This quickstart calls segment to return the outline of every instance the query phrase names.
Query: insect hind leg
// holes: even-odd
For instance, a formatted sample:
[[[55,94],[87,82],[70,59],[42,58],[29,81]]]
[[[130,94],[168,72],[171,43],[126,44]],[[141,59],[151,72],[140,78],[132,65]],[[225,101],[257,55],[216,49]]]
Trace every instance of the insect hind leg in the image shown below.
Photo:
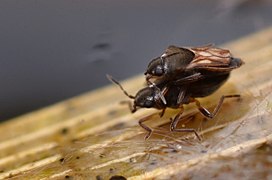
[[[225,95],[221,96],[221,97],[217,105],[213,111],[213,112],[208,111],[208,110],[201,105],[199,101],[193,98],[192,101],[193,103],[194,101],[198,109],[201,113],[202,114],[206,117],[211,119],[215,117],[219,111],[222,106],[223,103],[226,98],[238,98],[242,97],[238,94],[233,94],[235,95]]]

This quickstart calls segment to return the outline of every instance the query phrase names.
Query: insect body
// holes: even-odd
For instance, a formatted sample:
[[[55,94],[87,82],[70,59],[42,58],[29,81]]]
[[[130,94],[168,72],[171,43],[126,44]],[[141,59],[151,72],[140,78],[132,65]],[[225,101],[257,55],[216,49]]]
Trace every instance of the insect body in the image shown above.
[[[156,58],[152,60],[151,61],[148,65],[147,71],[145,73],[148,77],[157,76],[155,77],[164,76],[171,76],[175,75],[176,72],[180,72],[184,71],[187,65],[194,59],[195,55],[193,52],[187,49],[174,46],[169,46],[161,56]]]
[[[142,108],[154,108],[162,110],[159,116],[163,116],[164,112],[166,108],[173,108],[175,109],[180,108],[181,110],[175,117],[170,126],[170,131],[187,132],[194,132],[196,136],[200,139],[197,133],[194,129],[177,129],[176,127],[180,119],[183,112],[183,104],[187,104],[195,102],[198,108],[203,115],[209,118],[213,118],[216,114],[221,106],[223,102],[224,98],[235,97],[240,97],[240,95],[222,96],[222,97],[212,114],[206,109],[200,105],[199,101],[194,98],[208,96],[218,89],[228,78],[229,74],[223,74],[225,75],[211,76],[201,76],[196,79],[192,76],[186,77],[170,83],[168,82],[161,82],[160,84],[147,86],[137,92],[135,96],[129,95],[123,88],[120,83],[108,75],[108,79],[118,85],[122,90],[129,98],[134,99],[133,104],[129,101],[130,108],[132,113],[136,112],[137,109]],[[149,132],[145,137],[145,139],[149,138],[152,132],[152,129],[142,123],[146,121],[150,118],[149,116],[139,120],[139,125]],[[195,77],[199,75],[198,73]]]
[[[227,73],[236,68],[240,67],[243,63],[239,58],[233,58],[229,50],[222,49],[213,47],[211,44],[206,46],[193,48],[185,48],[174,46],[169,46],[161,56],[154,59],[150,62],[145,73],[147,81],[152,78],[164,78],[164,80],[168,80],[175,79],[176,75],[185,77],[188,74],[192,74],[198,72],[204,71],[209,72],[215,72],[219,74],[222,73]]]
[[[148,86],[138,91],[135,96],[129,95],[124,89],[118,81],[114,80],[111,76],[107,75],[108,79],[119,86],[126,96],[134,100],[133,103],[128,102],[131,112],[133,113],[140,108],[154,108],[162,110],[159,116],[163,116],[166,108],[178,108],[181,110],[172,121],[170,126],[170,130],[180,132],[194,132],[196,136],[200,139],[197,133],[194,129],[177,129],[176,127],[182,116],[184,104],[195,103],[200,112],[206,117],[213,118],[219,110],[225,98],[240,97],[240,95],[234,95],[222,96],[218,104],[212,113],[210,112],[202,106],[195,98],[207,96],[211,94],[224,84],[233,69],[240,67],[244,63],[241,59],[232,57],[228,50],[221,49],[208,45],[208,46],[193,48],[182,48],[174,46],[169,46],[161,56],[151,61],[145,73]],[[139,120],[139,125],[149,132],[144,139],[149,138],[153,130],[144,124],[144,122],[150,119],[150,115]],[[154,79],[151,82],[150,79]]]

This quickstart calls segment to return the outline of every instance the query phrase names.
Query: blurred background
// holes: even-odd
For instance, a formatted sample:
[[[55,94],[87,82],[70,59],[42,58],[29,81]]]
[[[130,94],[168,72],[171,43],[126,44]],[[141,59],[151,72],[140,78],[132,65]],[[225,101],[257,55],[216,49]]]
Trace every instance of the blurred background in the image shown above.
[[[153,58],[160,55],[165,48],[171,44],[182,46],[188,46],[201,45],[209,43],[221,44],[265,28],[272,24],[272,0],[266,0],[179,0],[171,0],[167,1],[157,0],[144,1],[144,0],[133,1],[117,0],[113,1],[107,0],[17,0],[0,0],[0,7],[0,110],[0,121],[34,110],[103,86],[111,83],[106,79],[105,74],[110,74],[121,80],[144,72],[149,61]]]

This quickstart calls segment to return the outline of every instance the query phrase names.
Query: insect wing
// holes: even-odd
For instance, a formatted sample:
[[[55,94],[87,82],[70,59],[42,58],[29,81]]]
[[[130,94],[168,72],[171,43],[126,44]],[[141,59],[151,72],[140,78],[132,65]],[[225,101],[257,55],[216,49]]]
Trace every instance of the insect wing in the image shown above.
[[[190,49],[193,53],[194,51],[195,57],[191,63],[186,67],[187,70],[194,69],[202,69],[210,71],[225,72],[229,72],[234,69],[239,67],[242,63],[241,59],[233,58],[229,50],[219,48],[215,48],[214,46],[209,45],[207,46],[200,47],[194,48],[190,48]]]

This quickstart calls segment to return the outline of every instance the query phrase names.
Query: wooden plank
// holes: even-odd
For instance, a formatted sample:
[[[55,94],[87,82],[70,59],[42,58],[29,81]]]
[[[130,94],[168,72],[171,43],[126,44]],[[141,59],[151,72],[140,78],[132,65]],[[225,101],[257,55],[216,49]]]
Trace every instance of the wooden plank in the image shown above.
[[[272,27],[235,41],[222,45],[231,50],[236,57],[240,57],[247,63],[242,67],[234,71],[227,84],[222,87],[218,92],[209,97],[200,100],[204,107],[214,107],[222,94],[240,93],[243,97],[242,101],[229,100],[225,102],[223,107],[217,117],[211,121],[207,121],[200,116],[193,105],[186,106],[186,114],[194,114],[194,120],[183,125],[196,128],[203,137],[203,141],[199,142],[190,134],[174,134],[169,132],[169,118],[178,112],[174,110],[167,111],[165,117],[161,118],[155,117],[156,121],[149,124],[156,129],[156,133],[147,141],[142,140],[145,132],[137,125],[137,119],[158,111],[144,109],[134,114],[130,113],[127,107],[118,103],[126,98],[116,86],[111,85],[79,96],[5,122],[0,125],[0,131],[3,132],[0,138],[0,179],[9,177],[23,179],[31,178],[36,179],[49,178],[53,179],[74,177],[75,178],[101,178],[106,179],[117,174],[134,179],[147,179],[159,177],[179,177],[180,173],[196,175],[191,170],[205,167],[210,162],[222,163],[219,158],[223,156],[230,159],[234,157],[241,157],[244,153],[257,152],[258,147],[271,142],[272,122],[269,121],[272,107],[271,91],[272,83],[271,77],[272,73]],[[132,94],[141,88],[144,83],[143,74],[122,82],[123,86]],[[238,152],[240,147],[246,150]],[[190,140],[183,140],[186,136]]]

